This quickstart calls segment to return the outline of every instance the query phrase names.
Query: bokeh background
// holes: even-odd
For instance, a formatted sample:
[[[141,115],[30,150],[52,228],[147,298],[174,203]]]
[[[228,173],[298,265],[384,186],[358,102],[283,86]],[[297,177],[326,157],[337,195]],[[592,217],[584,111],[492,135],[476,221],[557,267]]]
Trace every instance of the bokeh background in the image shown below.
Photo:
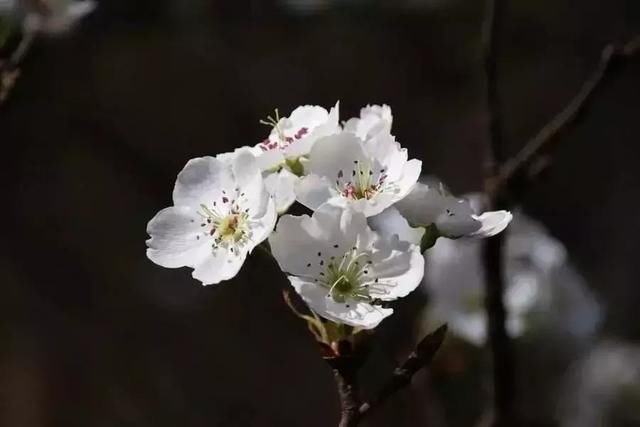
[[[423,165],[424,172],[442,178],[456,194],[481,190],[487,132],[480,44],[484,2],[467,0],[106,0],[68,35],[37,40],[11,98],[0,110],[3,197],[0,254],[0,425],[10,427],[61,426],[186,426],[325,426],[338,424],[338,402],[330,369],[322,362],[311,336],[281,301],[280,290],[287,285],[273,261],[254,256],[232,282],[203,288],[184,270],[163,270],[145,258],[146,221],[168,203],[175,176],[189,158],[218,153],[262,140],[269,130],[257,122],[278,107],[284,113],[303,103],[330,106],[340,99],[342,119],[352,116],[366,103],[388,103],[394,110],[394,134]],[[582,340],[558,339],[552,327],[517,339],[519,406],[526,426],[640,426],[640,323],[638,319],[640,262],[640,167],[640,64],[637,60],[615,74],[578,126],[565,136],[550,168],[524,200],[522,210],[565,246],[571,262],[600,308],[597,330]],[[640,33],[639,0],[510,0],[500,63],[509,150],[513,153],[572,97],[597,62],[603,45]],[[368,426],[476,426],[484,418],[490,397],[488,354],[482,347],[450,337],[431,373],[418,375],[412,389],[397,394]],[[399,304],[399,314],[383,322],[362,379],[364,395],[372,392],[407,353],[424,327],[422,310],[426,297],[419,292]]]

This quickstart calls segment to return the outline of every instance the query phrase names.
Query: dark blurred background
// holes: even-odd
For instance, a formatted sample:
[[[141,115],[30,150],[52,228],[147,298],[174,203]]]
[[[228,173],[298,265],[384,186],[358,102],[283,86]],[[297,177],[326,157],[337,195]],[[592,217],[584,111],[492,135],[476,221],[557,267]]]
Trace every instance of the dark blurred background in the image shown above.
[[[74,31],[64,36],[39,40],[27,60],[12,96],[0,111],[3,195],[0,258],[0,426],[75,426],[336,426],[339,407],[330,369],[325,366],[309,333],[282,303],[279,290],[287,284],[272,261],[254,256],[233,281],[203,288],[184,270],[161,269],[145,257],[146,222],[161,208],[168,205],[175,176],[189,158],[221,152],[262,141],[268,130],[257,122],[276,107],[287,113],[300,104],[332,105],[340,99],[342,120],[354,115],[367,103],[388,103],[394,110],[394,134],[423,165],[424,171],[442,178],[457,194],[482,188],[482,157],[487,138],[480,42],[484,2],[467,0],[253,0],[104,0]],[[605,310],[599,337],[632,346],[640,339],[639,305],[640,155],[640,64],[637,60],[615,74],[578,126],[566,135],[552,166],[524,201],[524,211],[540,220],[565,246]],[[603,45],[640,33],[639,0],[519,0],[510,2],[500,64],[509,150],[513,153],[574,95],[597,62]],[[449,381],[420,375],[411,391],[398,393],[368,426],[474,426],[482,416],[481,406],[489,402],[486,352],[478,351],[476,374],[481,380]],[[568,366],[529,362],[560,350],[542,342],[518,346],[520,398],[526,426],[568,425],[558,416],[563,375]],[[363,373],[363,394],[371,393],[410,349],[420,295],[400,303],[402,313],[383,322],[370,363]],[[640,426],[639,418],[627,417],[605,425]]]

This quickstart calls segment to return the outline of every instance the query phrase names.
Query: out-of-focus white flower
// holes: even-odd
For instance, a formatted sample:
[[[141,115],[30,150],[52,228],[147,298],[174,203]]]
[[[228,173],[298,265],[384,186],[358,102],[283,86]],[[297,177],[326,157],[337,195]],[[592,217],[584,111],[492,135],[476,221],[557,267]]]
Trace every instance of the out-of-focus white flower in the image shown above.
[[[383,132],[368,140],[364,141],[351,132],[344,132],[323,138],[316,143],[310,153],[308,164],[304,167],[309,173],[296,185],[296,193],[298,201],[313,210],[326,203],[341,207],[349,206],[368,217],[379,213],[407,195],[418,179],[421,169],[421,161],[415,159],[409,160],[407,152],[389,133]]]
[[[634,344],[610,340],[605,340],[596,345],[582,360],[578,361],[570,371],[566,384],[560,412],[560,427],[595,427],[617,425],[637,425],[640,419],[640,347]]]
[[[364,140],[370,139],[379,133],[390,133],[393,120],[391,109],[388,105],[368,105],[360,110],[360,118],[350,118],[344,125],[344,130],[355,134],[360,138]]]
[[[16,7],[16,0],[0,0],[0,16],[4,16],[9,15],[13,13]]]
[[[424,261],[417,247],[395,239],[384,239],[370,229],[363,213],[326,204],[314,212],[313,217],[285,215],[281,218],[275,231],[269,239],[273,254],[282,270],[286,272],[293,287],[314,312],[331,321],[367,329],[373,328],[394,311],[379,305],[378,301],[390,301],[407,295],[419,285],[424,272]]]
[[[247,151],[238,153],[231,161],[226,162],[212,157],[197,158],[190,160],[178,176],[173,193],[174,206],[163,209],[148,223],[147,230],[149,235],[147,255],[153,262],[166,268],[190,267],[194,269],[193,277],[205,285],[217,283],[234,277],[240,269],[247,255],[257,245],[266,239],[273,229],[277,216],[273,200],[265,189],[261,173],[254,156]]]
[[[506,278],[505,305],[508,312],[506,327],[510,336],[519,337],[534,325],[551,327],[556,333],[578,339],[592,335],[595,331],[601,316],[599,306],[586,287],[585,282],[569,263],[566,251],[562,244],[549,235],[543,227],[522,214],[517,214],[506,238],[505,254]],[[484,294],[484,272],[482,260],[482,242],[474,239],[439,239],[433,248],[426,252],[425,291],[429,294],[430,302],[427,311],[428,319],[433,322],[447,322],[454,334],[476,345],[482,345],[486,339],[486,314],[483,306]]]
[[[24,32],[33,33],[60,34],[72,28],[76,23],[94,10],[96,6],[95,2],[91,0],[40,0],[36,2],[24,2],[27,6],[24,8],[27,12],[23,24]]]
[[[447,193],[443,186],[429,185],[418,183],[408,195],[396,204],[397,209],[413,226],[435,227],[438,234],[442,236],[451,238],[470,237],[488,237],[499,233],[507,227],[513,217],[509,211],[491,211],[477,215],[471,205],[467,200],[455,197]]]

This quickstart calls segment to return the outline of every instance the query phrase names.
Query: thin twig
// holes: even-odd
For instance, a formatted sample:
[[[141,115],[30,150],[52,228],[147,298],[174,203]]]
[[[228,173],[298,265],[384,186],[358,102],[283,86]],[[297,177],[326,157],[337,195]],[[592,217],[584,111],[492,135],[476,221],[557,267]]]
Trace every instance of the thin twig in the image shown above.
[[[430,364],[444,340],[447,330],[447,324],[440,327],[432,333],[423,338],[404,363],[395,369],[392,376],[374,397],[360,406],[359,413],[361,419],[369,415],[376,409],[382,405],[388,398],[396,392],[409,385],[413,376],[420,370]]]
[[[503,165],[499,174],[499,180],[507,185],[513,179],[524,174],[530,179],[540,172],[542,168],[533,169],[538,164],[537,159],[546,152],[552,150],[559,140],[558,136],[567,128],[574,123],[588,107],[593,100],[594,95],[616,65],[622,60],[630,58],[640,52],[640,34],[621,46],[613,44],[607,45],[602,51],[598,65],[584,83],[579,91],[563,110],[548,123],[512,158]]]
[[[502,107],[499,86],[498,60],[500,44],[499,36],[502,31],[503,22],[503,16],[505,12],[505,4],[503,0],[487,0],[487,9],[483,26],[483,44],[484,66],[486,81],[486,93],[488,113],[489,127],[491,135],[489,146],[487,152],[487,169],[491,171],[497,171],[500,165],[504,160],[503,122]]]

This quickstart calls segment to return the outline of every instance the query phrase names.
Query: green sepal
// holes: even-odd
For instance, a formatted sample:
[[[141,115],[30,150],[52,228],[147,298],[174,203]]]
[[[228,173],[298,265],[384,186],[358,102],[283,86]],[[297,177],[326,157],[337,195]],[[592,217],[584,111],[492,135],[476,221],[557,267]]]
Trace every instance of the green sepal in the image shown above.
[[[434,246],[437,240],[441,235],[435,224],[430,224],[432,225],[424,226],[425,232],[421,240],[420,244],[420,248],[421,252],[423,252],[429,249]]]
[[[294,174],[299,177],[301,177],[305,175],[304,167],[301,161],[301,157],[297,157],[295,158],[287,158],[285,161],[286,167]]]

